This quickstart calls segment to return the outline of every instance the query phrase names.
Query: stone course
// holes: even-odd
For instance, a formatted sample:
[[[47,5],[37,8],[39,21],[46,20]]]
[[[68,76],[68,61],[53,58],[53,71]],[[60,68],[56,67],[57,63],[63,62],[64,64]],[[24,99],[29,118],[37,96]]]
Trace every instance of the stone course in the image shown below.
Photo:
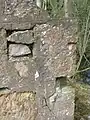
[[[64,19],[60,21],[60,24],[58,24],[58,21],[51,21],[51,20],[47,12],[38,8],[32,0],[0,0],[0,102],[1,107],[0,110],[0,120],[5,120],[7,117],[7,120],[73,120],[74,116],[74,99],[75,95],[74,93],[74,89],[67,85],[68,77],[72,76],[74,72],[75,45],[76,36],[75,35],[76,30],[76,26],[73,20],[69,19],[66,20]]]

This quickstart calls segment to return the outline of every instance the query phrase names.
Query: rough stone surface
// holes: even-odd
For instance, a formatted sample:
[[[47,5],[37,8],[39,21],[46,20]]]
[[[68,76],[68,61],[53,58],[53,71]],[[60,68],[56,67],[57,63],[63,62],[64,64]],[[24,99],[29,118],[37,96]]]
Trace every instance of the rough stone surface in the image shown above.
[[[35,120],[35,119],[37,115],[37,109],[35,101],[35,94],[33,93],[27,92],[21,93],[17,93],[13,92],[15,93],[0,94],[0,106],[3,106],[1,107],[0,108],[0,120]]]
[[[5,120],[7,116],[7,120],[64,120],[73,120],[74,108],[74,89],[67,85],[67,80],[68,76],[72,76],[74,69],[74,62],[75,54],[74,56],[75,48],[75,43],[76,38],[75,34],[76,30],[76,24],[71,20],[61,20],[59,25],[56,21],[52,22],[48,21],[49,18],[47,13],[35,6],[33,0],[19,0],[21,1],[13,0],[0,0],[0,57],[0,90],[3,88],[8,88],[4,90],[4,94],[0,94],[1,103],[0,113],[0,117]],[[35,101],[37,104],[38,113],[36,115],[36,111],[37,111],[31,102],[30,97],[30,91],[33,91],[33,93],[36,93],[36,99]],[[29,56],[25,55],[27,54],[32,54]],[[23,110],[22,106],[25,106]],[[25,95],[22,99],[20,98]],[[65,83],[62,82],[65,81]]]
[[[56,91],[57,95],[55,97],[55,94],[49,98],[50,104],[51,105],[49,105],[51,109],[54,114],[54,117],[55,115],[57,119],[61,118],[63,120],[73,120],[74,119],[73,115],[74,111],[74,103],[73,99],[75,98],[74,93],[74,89],[73,89],[69,87],[64,87],[61,92],[59,91],[60,92]]]
[[[9,47],[9,57],[12,57],[10,56],[14,57],[23,56],[31,54],[31,52],[28,46],[20,44],[10,44]]]
[[[73,33],[75,32],[74,26],[72,21],[67,21],[67,20],[63,22],[62,21],[60,25],[56,26],[56,25],[54,26],[50,24],[37,25],[34,30],[35,32],[35,38],[37,38],[36,47],[37,48],[35,52],[34,53],[36,56],[37,72],[38,70],[39,76],[36,80],[37,102],[38,102],[39,110],[40,110],[38,115],[37,118],[39,120],[39,119],[44,120],[48,119],[51,120],[55,120],[60,118],[62,120],[64,119],[71,120],[73,119],[74,107],[74,94],[72,91],[72,89],[70,89],[70,93],[72,94],[68,94],[68,91],[66,90],[67,97],[64,97],[64,95],[66,95],[61,92],[59,92],[61,90],[60,86],[59,88],[56,87],[56,81],[57,77],[63,77],[70,76],[72,75],[74,71],[73,66],[74,62],[73,60],[75,56],[74,55],[75,48],[75,44],[70,44],[73,43],[75,41],[75,37]],[[48,98],[52,98],[53,96],[55,97],[53,101],[53,104],[49,110],[47,109],[50,104],[51,104],[49,100],[48,102]],[[59,95],[59,96],[63,96],[58,98],[57,98],[57,89],[58,89]],[[69,27],[65,26],[69,23]],[[46,100],[48,105],[45,104],[45,102]],[[55,103],[55,107],[54,108],[52,107]],[[58,106],[60,105],[61,107]],[[71,112],[72,110],[72,114]]]
[[[75,36],[73,34],[75,31],[75,29],[73,29],[73,23],[69,21],[70,22],[66,21],[63,21],[66,23],[62,23],[62,20],[59,26],[55,26],[47,24],[39,25],[34,29],[36,29],[35,33],[36,37],[40,38],[40,51],[36,54],[39,54],[40,58],[37,59],[42,59],[44,66],[44,67],[48,67],[49,71],[51,71],[53,73],[54,77],[66,76],[67,75],[71,74],[73,71],[73,64],[74,60],[73,62],[74,55],[73,57],[75,50],[75,44],[74,44],[71,42],[75,42]],[[64,24],[69,24],[69,27],[68,27]],[[65,28],[66,27],[68,28]],[[69,44],[70,43],[72,44]]]
[[[34,0],[18,0],[20,1],[14,0],[0,0],[0,17],[1,15],[0,20],[0,28],[10,29],[14,30],[17,29],[30,29],[34,26],[36,25],[34,24],[39,24],[44,23],[48,20],[49,16],[48,16],[47,12],[44,11],[39,9],[38,7],[37,9],[37,7],[33,1]]]
[[[16,62],[15,67],[17,71],[21,77],[27,77],[28,75],[28,67],[27,69],[26,64],[25,66],[23,62],[19,62],[21,63],[17,63]]]
[[[34,42],[35,41],[33,36],[33,32],[29,30],[24,30],[26,31],[21,31],[15,32],[8,36],[10,37],[7,37],[7,40],[11,42],[19,43],[26,44],[30,44]]]
[[[34,37],[33,33],[34,34],[31,30],[24,30],[26,31],[21,31],[15,32],[8,36],[7,39],[8,51],[7,49],[8,53],[9,60],[16,61],[16,60],[19,61],[21,59],[22,60],[26,60],[28,58],[29,60],[30,55],[32,58],[33,54],[33,45],[35,41]],[[19,57],[21,56],[22,58]],[[15,58],[16,57],[18,58]]]

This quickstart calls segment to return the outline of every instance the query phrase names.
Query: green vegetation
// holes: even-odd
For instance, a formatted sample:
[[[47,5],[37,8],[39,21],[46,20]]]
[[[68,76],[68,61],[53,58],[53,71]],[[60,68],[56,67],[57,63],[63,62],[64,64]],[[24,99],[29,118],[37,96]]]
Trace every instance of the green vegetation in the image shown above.
[[[90,51],[90,41],[89,43],[90,39],[90,34],[89,36],[90,32],[89,33],[90,25],[90,0],[74,0],[73,3],[73,9],[74,7],[73,11],[74,10],[73,14],[77,20],[78,24],[78,35],[77,48],[79,59],[78,58],[77,69],[75,70],[79,71],[77,70],[83,71],[81,70],[85,71],[82,69],[86,69],[85,70],[89,69],[90,65],[89,59],[90,59],[89,55],[90,57],[88,50]]]
[[[74,120],[80,120],[82,118],[85,120],[87,119],[87,117],[90,113],[90,107],[89,98],[88,100],[89,96],[88,92],[89,86],[85,85],[77,84],[75,86],[76,91],[75,98],[75,111]]]
[[[78,28],[78,33],[77,31],[78,35],[77,48],[77,56],[78,60],[77,58],[76,72],[75,75],[76,79],[81,80],[82,78],[82,76],[83,72],[84,72],[90,69],[90,31],[89,33],[90,29],[90,0],[73,0],[73,17],[77,20]],[[75,100],[75,120],[80,120],[82,118],[85,120],[86,120],[88,115],[90,115],[90,109],[89,96],[90,86],[83,84],[77,83],[74,85],[75,91],[76,89]],[[78,76],[76,73],[79,73]]]

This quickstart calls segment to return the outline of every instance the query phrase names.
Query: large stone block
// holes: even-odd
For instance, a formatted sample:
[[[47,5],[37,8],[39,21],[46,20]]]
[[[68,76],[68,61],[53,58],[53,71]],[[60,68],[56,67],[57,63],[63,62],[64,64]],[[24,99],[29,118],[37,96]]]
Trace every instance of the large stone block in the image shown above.
[[[36,3],[32,1],[34,0],[22,0],[24,1],[20,0],[19,1],[15,0],[0,0],[0,28],[11,29],[13,30],[18,29],[30,29],[37,24],[45,23],[48,19],[49,18],[47,12],[44,11],[39,9],[35,4]]]
[[[64,20],[60,22],[61,23],[57,25],[51,24],[52,25],[48,24],[37,25],[35,28],[35,36],[38,42],[37,43],[37,47],[39,43],[39,47],[40,45],[39,49],[36,54],[38,54],[37,59],[41,60],[40,61],[40,67],[43,66],[43,67],[48,69],[54,77],[67,76],[68,76],[74,73],[74,68],[73,66],[75,61],[74,61],[76,45],[76,37],[75,35],[76,29],[75,25],[72,20]],[[43,72],[42,70],[41,72]]]
[[[68,78],[69,77],[73,75],[75,68],[74,69],[75,48],[76,50],[75,43],[76,38],[75,34],[76,30],[75,23],[74,24],[72,20],[64,20],[59,22],[61,23],[59,24],[53,24],[49,23],[40,25],[37,25],[34,29],[34,36],[36,39],[34,55],[36,55],[36,59],[37,69],[39,76],[37,76],[36,81],[37,103],[38,102],[39,113],[37,117],[37,120],[73,120],[74,108],[74,89],[70,88],[67,84]],[[58,84],[57,86],[57,80],[59,81],[60,85]],[[65,82],[65,83],[62,82],[66,81]]]

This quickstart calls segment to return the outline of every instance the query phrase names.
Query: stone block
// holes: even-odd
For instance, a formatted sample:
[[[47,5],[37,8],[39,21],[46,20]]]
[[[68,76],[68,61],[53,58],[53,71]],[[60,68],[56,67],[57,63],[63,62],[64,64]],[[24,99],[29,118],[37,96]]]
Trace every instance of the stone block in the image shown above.
[[[43,63],[39,66],[43,65],[45,69],[46,67],[52,74],[53,72],[54,77],[67,76],[68,76],[74,73],[74,66],[73,68],[75,54],[74,54],[76,47],[75,43],[76,39],[75,34],[75,28],[76,30],[74,23],[71,21],[63,20],[63,23],[61,20],[60,25],[55,25],[55,27],[52,23],[52,25],[49,24],[37,25],[34,30],[35,30],[35,37],[36,37],[41,40],[40,41],[37,45],[40,44],[40,47],[36,54],[40,55],[38,56],[41,56],[36,58],[40,59],[40,63]],[[69,24],[68,28],[67,25],[67,24]]]
[[[50,102],[48,106],[49,106],[51,110],[54,114],[54,115],[58,120],[60,117],[60,120],[73,120],[74,118],[74,105],[75,93],[74,89],[69,87],[70,86],[65,86],[67,87],[62,88],[61,92],[60,89],[56,91],[56,93],[49,98],[49,102]]]
[[[31,43],[35,42],[35,40],[33,36],[33,32],[29,30],[24,30],[26,31],[18,31],[13,33],[7,37],[7,40],[11,42],[19,43],[24,44],[33,44]],[[11,30],[11,32],[12,32],[12,31]]]
[[[15,57],[26,56],[31,54],[31,52],[28,46],[21,44],[10,44],[9,47],[9,57]]]
[[[39,77],[37,77],[36,82],[37,100],[38,104],[39,112],[37,119],[38,120],[73,120],[74,116],[74,98],[75,96],[74,89],[67,85],[68,77],[72,76],[74,72],[75,68],[74,67],[74,62],[76,46],[75,44],[76,38],[75,34],[76,30],[75,23],[74,24],[72,20],[62,20],[61,19],[60,24],[54,24],[50,23],[38,25],[34,28],[34,36],[37,40],[35,44],[36,49],[34,49],[34,55],[36,55],[36,60],[37,68],[36,68],[39,74]],[[60,80],[60,86],[56,87],[57,79],[58,78],[63,78],[63,81],[66,83],[62,83],[61,79]]]
[[[14,29],[24,30],[22,29],[26,30],[24,29],[30,29],[36,25],[37,23],[39,24],[47,22],[49,18],[48,13],[43,10],[41,10],[36,6],[34,1],[32,0],[22,0],[24,1],[20,0],[18,1],[16,0],[0,0],[0,8],[1,8],[0,12],[1,10],[0,15],[0,28],[9,29],[16,30]]]

